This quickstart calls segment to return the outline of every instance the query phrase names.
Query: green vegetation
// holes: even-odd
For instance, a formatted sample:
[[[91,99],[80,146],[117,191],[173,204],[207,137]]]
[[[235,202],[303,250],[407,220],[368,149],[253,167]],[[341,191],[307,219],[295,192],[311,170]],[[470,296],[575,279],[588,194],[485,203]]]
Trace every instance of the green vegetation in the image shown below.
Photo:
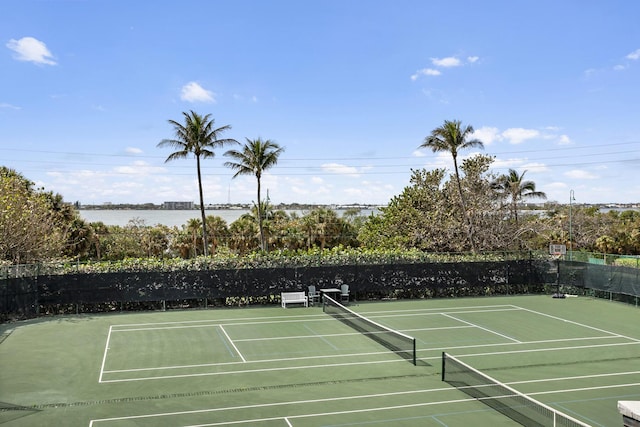
[[[260,138],[252,140],[248,139],[240,151],[236,150],[229,150],[224,155],[230,157],[235,161],[224,162],[226,166],[236,171],[233,178],[242,175],[254,175],[257,180],[257,213],[260,236],[260,248],[266,252],[268,248],[264,232],[265,206],[261,200],[261,179],[263,172],[276,165],[279,157],[285,149],[269,139],[264,141]]]
[[[454,169],[460,204],[464,218],[465,218],[468,232],[468,242],[474,252],[476,251],[476,244],[474,236],[474,225],[468,210],[465,193],[462,188],[457,159],[459,151],[470,148],[483,148],[483,143],[477,139],[468,139],[474,132],[472,125],[463,127],[460,121],[451,121],[445,120],[444,125],[433,130],[430,136],[426,137],[420,148],[429,148],[434,152],[447,152],[451,153],[454,165]]]
[[[257,178],[257,202],[251,211],[229,225],[219,216],[201,214],[202,219],[193,219],[180,227],[150,226],[135,218],[124,227],[82,221],[75,205],[63,202],[62,196],[34,188],[34,184],[17,172],[5,167],[0,167],[0,264],[52,263],[97,263],[139,259],[133,264],[180,264],[190,261],[194,265],[251,265],[257,259],[280,263],[284,258],[290,264],[314,262],[320,264],[339,254],[343,263],[358,263],[362,257],[410,259],[417,256],[432,257],[442,253],[489,253],[517,251],[546,251],[550,243],[570,244],[574,252],[599,252],[622,255],[640,255],[640,211],[602,212],[596,207],[572,206],[571,218],[572,230],[569,242],[569,206],[546,202],[539,211],[532,211],[523,203],[530,198],[545,199],[545,194],[536,190],[534,182],[524,180],[525,172],[511,170],[505,175],[496,174],[491,168],[495,157],[482,154],[471,156],[458,164],[457,155],[461,149],[483,146],[480,141],[467,139],[474,129],[457,121],[447,121],[427,137],[421,147],[452,153],[456,173],[450,176],[445,169],[413,170],[408,185],[375,215],[364,216],[355,208],[340,216],[333,210],[318,206],[301,215],[274,209],[269,200],[261,200],[260,180],[264,171],[275,166],[283,149],[271,140],[250,140],[239,150],[229,150],[226,154],[233,160],[226,163],[237,174],[251,174]],[[176,139],[162,141],[159,146],[169,146],[179,149],[168,156],[167,161],[195,155],[199,185],[201,181],[200,160],[214,155],[213,149],[238,141],[219,138],[230,126],[214,129],[214,119],[192,112],[184,114],[185,124],[169,121],[175,127]],[[201,192],[200,207],[204,206]]]
[[[215,156],[214,149],[232,143],[237,143],[237,141],[230,139],[222,139],[218,137],[232,127],[228,125],[218,128],[214,128],[215,120],[210,118],[210,114],[202,116],[192,111],[189,113],[183,112],[185,123],[183,124],[173,120],[168,121],[174,127],[175,135],[175,139],[165,139],[158,143],[158,147],[171,147],[178,150],[169,155],[166,162],[178,159],[183,159],[193,155],[196,159],[200,206],[202,223],[203,251],[206,257],[208,249],[204,202],[202,185],[201,168],[201,159],[211,158]]]

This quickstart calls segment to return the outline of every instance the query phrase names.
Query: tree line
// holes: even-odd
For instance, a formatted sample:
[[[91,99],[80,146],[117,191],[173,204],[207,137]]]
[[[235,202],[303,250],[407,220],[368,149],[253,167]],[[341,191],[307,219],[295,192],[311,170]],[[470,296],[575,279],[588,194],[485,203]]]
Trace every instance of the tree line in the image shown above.
[[[230,224],[215,215],[207,215],[201,209],[201,219],[193,219],[179,227],[150,226],[136,218],[124,227],[84,222],[75,206],[64,202],[62,196],[34,186],[30,180],[12,169],[0,166],[0,261],[7,263],[27,263],[69,258],[80,260],[119,260],[129,258],[192,258],[214,254],[241,256],[257,252],[280,251],[304,251],[339,247],[404,251],[416,249],[427,252],[473,252],[527,250],[544,250],[551,243],[561,243],[574,250],[624,254],[640,254],[640,211],[602,212],[596,207],[569,206],[546,202],[536,214],[522,212],[519,206],[531,199],[545,200],[546,195],[536,190],[535,183],[525,179],[526,171],[509,170],[507,174],[496,174],[491,168],[495,158],[484,154],[473,155],[459,162],[458,155],[463,149],[484,147],[481,141],[469,138],[474,129],[457,121],[446,121],[425,138],[420,147],[450,153],[454,161],[454,174],[449,174],[445,168],[412,170],[409,184],[376,214],[364,216],[356,209],[348,210],[341,216],[331,209],[316,208],[302,214],[291,214],[274,208],[261,198],[260,180],[264,171],[275,166],[284,149],[271,140],[247,139],[244,145],[220,135],[231,127],[216,128],[209,115],[201,116],[192,111],[184,114],[184,123],[171,121],[176,137],[159,142],[160,149],[169,146],[177,150],[167,157],[167,161],[195,156],[201,205],[205,206],[201,183],[200,160],[215,155],[215,149],[227,145],[240,145],[224,153],[230,160],[224,163],[238,175],[254,175],[257,182],[257,201],[251,211]]]

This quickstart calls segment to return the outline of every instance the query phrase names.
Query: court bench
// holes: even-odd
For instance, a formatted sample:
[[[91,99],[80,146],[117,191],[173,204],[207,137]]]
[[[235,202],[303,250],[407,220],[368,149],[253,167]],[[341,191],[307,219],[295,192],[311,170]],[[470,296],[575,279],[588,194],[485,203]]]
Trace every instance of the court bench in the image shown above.
[[[305,307],[308,307],[308,298],[304,292],[281,292],[281,304],[283,308],[286,308],[287,303],[303,303]]]

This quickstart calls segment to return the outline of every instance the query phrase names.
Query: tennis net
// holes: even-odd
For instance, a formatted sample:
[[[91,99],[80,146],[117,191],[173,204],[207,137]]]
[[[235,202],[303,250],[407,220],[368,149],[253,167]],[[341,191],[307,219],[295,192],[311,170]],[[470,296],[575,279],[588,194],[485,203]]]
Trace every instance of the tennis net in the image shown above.
[[[468,395],[487,405],[526,427],[539,427],[543,426],[564,427],[592,427],[586,424],[529,397],[477,370],[443,351],[442,356],[442,380],[459,389]]]
[[[353,311],[326,295],[324,295],[323,302],[323,311],[328,314],[367,336],[380,344],[416,365],[416,340],[412,337],[384,326]]]

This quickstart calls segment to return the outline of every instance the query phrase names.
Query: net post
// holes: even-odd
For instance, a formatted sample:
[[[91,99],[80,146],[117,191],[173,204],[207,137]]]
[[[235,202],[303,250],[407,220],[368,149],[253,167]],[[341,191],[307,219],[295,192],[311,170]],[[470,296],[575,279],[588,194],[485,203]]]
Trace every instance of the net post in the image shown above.
[[[441,380],[444,381],[445,381],[445,366],[446,356],[446,352],[443,351],[442,353],[441,374]]]
[[[414,336],[413,343],[413,365],[416,366],[417,366],[417,357],[416,344],[416,340]]]

